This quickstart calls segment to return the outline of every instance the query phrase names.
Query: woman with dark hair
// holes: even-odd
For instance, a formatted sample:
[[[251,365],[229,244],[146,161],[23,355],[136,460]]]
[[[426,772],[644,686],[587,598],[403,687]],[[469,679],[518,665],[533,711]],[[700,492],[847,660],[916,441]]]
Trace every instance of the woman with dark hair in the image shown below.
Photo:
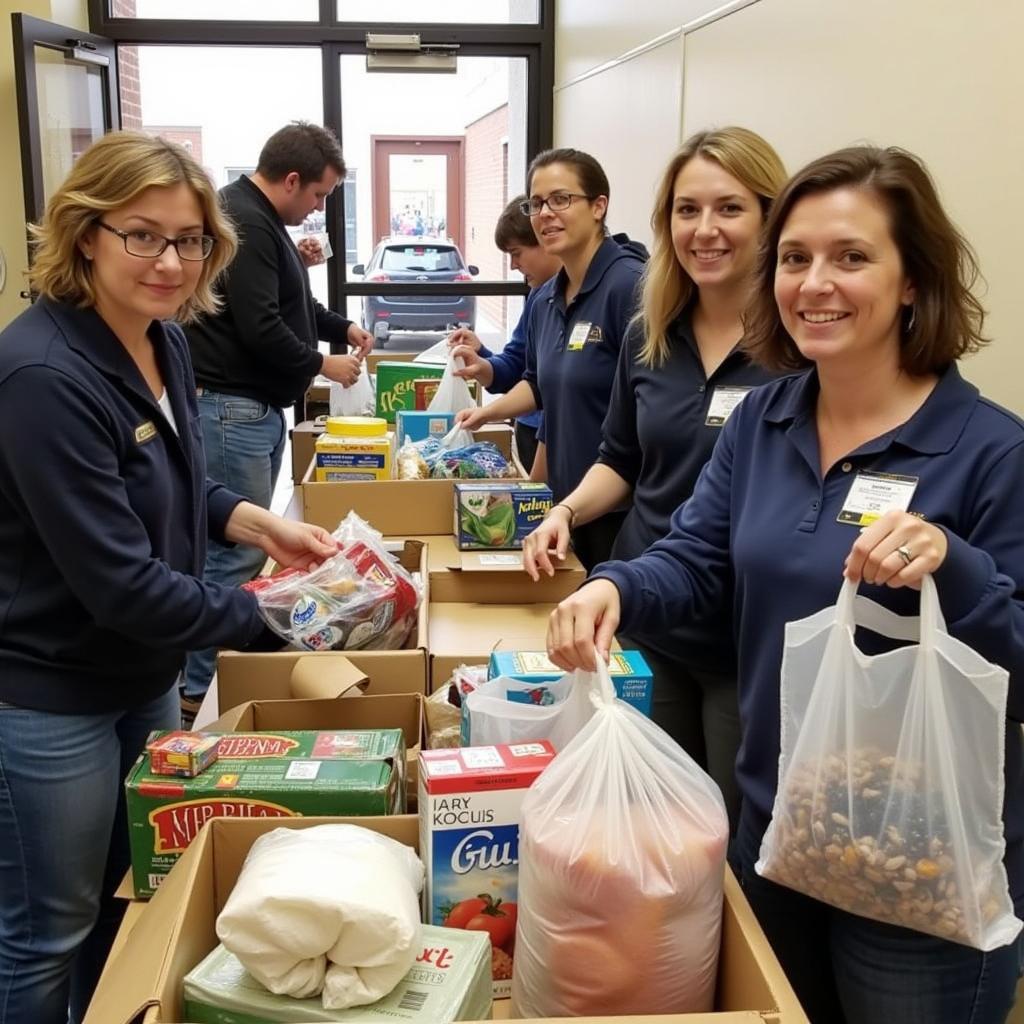
[[[561,502],[577,485],[597,455],[620,348],[638,299],[638,283],[646,257],[646,248],[623,235],[609,236],[605,222],[610,188],[605,173],[593,156],[571,148],[543,151],[532,161],[528,174],[528,198],[521,204],[543,249],[563,262],[561,271],[538,291],[527,326],[527,360],[524,380],[495,402],[459,414],[459,422],[470,430],[490,421],[516,417],[538,408],[545,412],[531,478],[549,481],[556,501]],[[573,547],[587,569],[608,556],[625,514],[619,507],[584,525],[570,527]]]
[[[957,371],[956,361],[983,345],[983,311],[971,292],[978,271],[971,251],[942,209],[934,185],[920,161],[902,150],[855,147],[815,160],[786,184],[769,215],[746,342],[755,358],[772,368],[805,370],[750,393],[730,419],[691,499],[673,515],[671,533],[636,560],[598,566],[591,581],[552,613],[548,653],[562,668],[593,667],[595,656],[606,656],[615,629],[667,629],[681,617],[729,616],[737,638],[742,741],[736,770],[744,804],[735,846],[745,890],[807,1012],[819,1024],[996,1024],[1006,1019],[1020,971],[1022,939],[986,953],[937,937],[856,916],[768,881],[753,870],[774,802],[780,750],[779,683],[785,624],[834,604],[843,577],[859,583],[864,594],[899,615],[916,615],[921,577],[932,574],[950,633],[1010,673],[1005,745],[1005,867],[1018,916],[1024,906],[1024,797],[1021,726],[1024,702],[1024,423],[981,396]],[[862,473],[887,482],[887,510],[863,529],[848,524]],[[978,750],[978,758],[998,757],[998,750]]]

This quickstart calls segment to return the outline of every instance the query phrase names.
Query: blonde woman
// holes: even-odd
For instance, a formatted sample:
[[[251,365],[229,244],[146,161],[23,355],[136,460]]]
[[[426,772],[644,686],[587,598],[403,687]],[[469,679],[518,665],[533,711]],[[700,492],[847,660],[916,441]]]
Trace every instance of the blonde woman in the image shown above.
[[[235,254],[236,238],[202,169],[181,148],[140,134],[115,132],[81,155],[38,226],[31,282],[40,299],[0,334],[0,1018],[6,1024],[63,1024],[83,1017],[119,919],[112,893],[130,862],[121,783],[152,729],[178,728],[180,721],[175,683],[188,650],[212,645],[242,647],[260,642],[265,633],[252,595],[201,581],[207,537],[254,545],[287,564],[307,567],[335,550],[325,530],[284,521],[207,481],[191,366],[183,333],[169,318],[184,320],[216,310],[213,282]]]
[[[784,166],[769,144],[748,129],[729,127],[692,136],[668,164],[660,180],[652,217],[654,249],[644,275],[641,307],[622,348],[599,456],[576,489],[559,502],[524,545],[524,563],[533,577],[553,573],[552,558],[564,558],[571,530],[633,500],[612,552],[612,558],[633,559],[668,532],[671,513],[689,496],[727,418],[747,390],[772,378],[764,369],[751,364],[739,346],[763,219],[785,178]],[[643,652],[655,673],[654,718],[711,774],[723,791],[733,825],[739,808],[733,767],[739,740],[734,651],[731,637],[720,621],[691,622],[653,636],[637,628],[619,641]]]

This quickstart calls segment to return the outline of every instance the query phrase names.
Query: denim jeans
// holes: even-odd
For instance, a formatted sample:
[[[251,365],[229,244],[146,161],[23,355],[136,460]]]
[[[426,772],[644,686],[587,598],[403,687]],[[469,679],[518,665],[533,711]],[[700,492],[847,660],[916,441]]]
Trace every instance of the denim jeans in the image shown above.
[[[87,715],[64,715],[0,705],[0,1024],[64,1024],[79,1021],[83,1016],[121,919],[125,903],[112,897],[131,862],[123,782],[151,730],[180,727],[178,694],[173,690],[134,711]]]
[[[284,416],[279,408],[250,399],[200,389],[197,398],[209,478],[225,485],[228,489],[265,508],[269,508],[281,466],[286,434]],[[257,574],[266,557],[261,550],[247,545],[226,546],[210,539],[203,579],[227,586],[237,586],[250,580]],[[214,668],[216,648],[189,653],[185,669],[184,694],[190,699],[201,700],[209,686]]]
[[[753,869],[760,843],[760,830],[751,829],[742,819],[736,845],[743,889],[812,1024],[1003,1024],[1012,1007],[1024,953],[1024,939],[1020,936],[1012,943],[987,953],[929,935],[875,921],[844,912],[758,876]]]

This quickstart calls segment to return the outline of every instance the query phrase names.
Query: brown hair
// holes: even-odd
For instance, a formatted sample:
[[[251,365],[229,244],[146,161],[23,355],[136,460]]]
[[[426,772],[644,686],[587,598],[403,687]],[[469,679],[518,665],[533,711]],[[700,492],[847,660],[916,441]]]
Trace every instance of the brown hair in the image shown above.
[[[345,178],[346,168],[340,144],[334,132],[327,128],[304,121],[293,121],[273,134],[265,143],[259,157],[256,171],[269,182],[279,182],[291,172],[298,172],[302,186],[320,180],[329,165],[340,177]]]
[[[584,194],[592,201],[601,195],[610,199],[610,186],[607,176],[598,161],[588,153],[572,148],[558,148],[544,151],[535,156],[530,165],[527,174],[527,191],[532,191],[532,180],[535,172],[541,168],[557,164],[563,164],[571,167],[579,181]],[[608,230],[605,222],[607,215],[607,210],[601,222],[603,234],[607,234]]]
[[[516,246],[537,247],[539,242],[533,229],[530,218],[521,211],[520,206],[528,197],[524,195],[518,195],[507,204],[500,215],[495,226],[494,239],[496,247],[505,252]]]
[[[644,343],[638,358],[642,364],[651,367],[663,365],[669,353],[668,327],[691,299],[695,290],[693,282],[678,260],[672,238],[672,220],[675,181],[682,168],[697,155],[716,163],[757,196],[763,219],[786,179],[785,169],[777,153],[762,137],[746,128],[731,126],[698,133],[690,137],[672,158],[660,179],[651,216],[653,244],[651,257],[644,270],[641,302],[635,318],[643,330]]]
[[[196,289],[175,315],[178,320],[187,323],[203,313],[216,313],[221,304],[212,287],[219,275],[233,260],[237,249],[237,237],[229,219],[220,210],[217,193],[202,167],[181,146],[142,133],[125,131],[110,133],[93,144],[77,159],[67,177],[48,202],[41,224],[28,226],[34,240],[32,265],[28,277],[30,286],[41,295],[83,307],[93,306],[97,300],[90,266],[78,244],[101,215],[124,206],[148,188],[186,184],[195,195],[203,212],[204,231],[217,239],[211,254],[203,263]]]
[[[962,356],[976,351],[989,340],[983,336],[984,310],[972,290],[979,277],[977,259],[968,243],[945,213],[930,175],[920,159],[903,149],[860,146],[840,150],[815,160],[793,176],[776,199],[766,224],[755,282],[755,292],[747,320],[744,344],[753,359],[772,369],[798,369],[809,365],[782,325],[774,295],[778,242],[793,208],[804,197],[845,188],[861,188],[877,195],[889,213],[891,235],[900,254],[904,272],[916,291],[912,313],[907,315],[901,333],[901,367],[912,376],[940,372]]]

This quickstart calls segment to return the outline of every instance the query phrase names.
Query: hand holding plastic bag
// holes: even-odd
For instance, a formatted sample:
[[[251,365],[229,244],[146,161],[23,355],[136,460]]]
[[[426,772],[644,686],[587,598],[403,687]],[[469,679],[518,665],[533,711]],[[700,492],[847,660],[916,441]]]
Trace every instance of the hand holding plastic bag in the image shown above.
[[[920,619],[900,617],[856,593],[856,585],[846,580],[836,605],[787,626],[781,680],[781,751],[778,786],[771,823],[764,836],[756,871],[768,878],[849,912],[989,950],[1012,942],[1023,925],[1014,915],[1003,861],[1003,757],[1008,674],[947,634],[932,577],[922,578]],[[853,638],[857,626],[894,640],[920,641],[872,658],[858,651]]]
[[[371,416],[375,413],[376,401],[374,388],[369,375],[364,370],[353,384],[347,387],[335,381],[331,381],[329,401],[330,415],[334,417],[348,417]]]
[[[475,408],[476,404],[464,379],[455,376],[454,370],[463,368],[464,364],[461,358],[449,354],[441,381],[427,408],[427,412],[457,413],[465,409]]]
[[[590,686],[588,697],[596,709],[590,720],[526,793],[520,814],[518,922],[511,1008],[513,1017],[621,1016],[711,1011],[719,951],[725,853],[729,829],[719,788],[669,736],[639,712],[616,698],[605,666],[599,662],[599,673],[577,673],[576,686]]]

